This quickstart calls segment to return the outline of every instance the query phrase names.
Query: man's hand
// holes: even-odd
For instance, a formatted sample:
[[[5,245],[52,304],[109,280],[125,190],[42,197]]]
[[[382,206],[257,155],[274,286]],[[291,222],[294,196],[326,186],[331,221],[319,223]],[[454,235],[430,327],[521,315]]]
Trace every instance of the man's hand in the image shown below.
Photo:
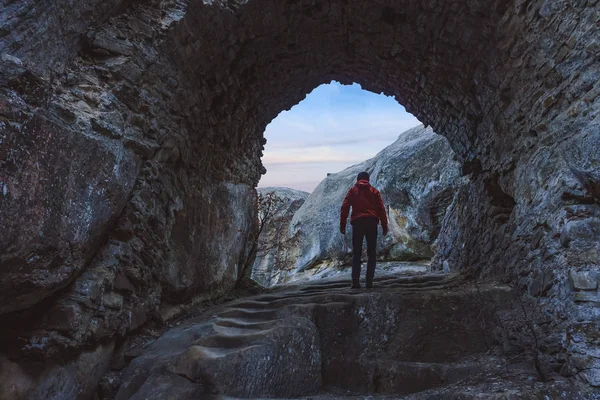
[[[388,234],[388,227],[386,226],[382,228],[383,230],[383,234],[384,236]]]
[[[345,227],[340,227],[340,233],[344,235],[345,235],[346,232]]]

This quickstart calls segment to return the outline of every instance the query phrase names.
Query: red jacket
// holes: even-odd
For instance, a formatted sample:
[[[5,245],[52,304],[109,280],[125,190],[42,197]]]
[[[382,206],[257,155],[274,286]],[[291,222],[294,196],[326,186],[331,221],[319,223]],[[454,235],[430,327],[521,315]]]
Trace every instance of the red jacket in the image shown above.
[[[374,217],[379,219],[384,230],[387,230],[388,222],[384,204],[379,191],[371,186],[368,180],[359,180],[348,192],[344,200],[341,208],[340,229],[345,230],[347,218],[351,207],[352,207],[351,223],[357,219],[365,217]]]

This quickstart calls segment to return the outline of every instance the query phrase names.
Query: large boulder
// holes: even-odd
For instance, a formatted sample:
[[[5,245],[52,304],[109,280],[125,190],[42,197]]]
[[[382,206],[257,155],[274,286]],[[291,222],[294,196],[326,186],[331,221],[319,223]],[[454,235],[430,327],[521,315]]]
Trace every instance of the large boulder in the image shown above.
[[[330,174],[317,187],[293,215],[286,235],[277,235],[277,241],[292,243],[279,249],[273,249],[269,255],[258,259],[255,268],[259,266],[262,272],[269,267],[264,263],[269,259],[285,259],[287,263],[272,264],[270,273],[273,277],[269,283],[274,284],[284,282],[291,279],[297,272],[317,266],[322,268],[339,266],[349,261],[351,256],[351,229],[349,221],[345,237],[339,233],[340,206],[348,190],[355,182],[359,172],[366,171],[371,174],[371,184],[380,191],[387,209],[390,229],[388,235],[379,235],[377,248],[378,260],[401,261],[432,258],[432,245],[438,234],[447,208],[460,181],[460,167],[446,139],[438,135],[430,128],[420,126],[401,134],[397,140],[373,158],[334,174]]]
[[[12,100],[0,106],[0,220],[3,224],[0,233],[0,314],[30,307],[71,283],[81,272],[101,245],[128,201],[138,175],[140,161],[133,152],[105,137],[79,133],[73,122],[88,115],[83,104],[69,112],[69,122],[64,121],[66,110],[62,114],[58,108],[48,113],[33,110],[21,105],[27,94],[41,96],[48,88],[41,79],[19,67],[18,61],[4,57],[0,64],[3,68],[12,64],[16,73],[5,85],[0,84],[0,95],[5,95]],[[25,85],[32,92],[18,96],[14,90],[19,85]]]

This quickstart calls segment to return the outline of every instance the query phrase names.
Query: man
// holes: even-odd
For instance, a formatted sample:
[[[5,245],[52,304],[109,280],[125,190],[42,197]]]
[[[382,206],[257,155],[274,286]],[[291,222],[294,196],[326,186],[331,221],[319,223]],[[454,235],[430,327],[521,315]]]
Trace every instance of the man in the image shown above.
[[[345,235],[347,217],[352,206],[351,225],[353,226],[352,231],[353,261],[352,259],[352,284],[351,288],[356,289],[360,288],[360,283],[361,261],[363,240],[366,236],[368,258],[366,276],[366,288],[372,288],[376,262],[377,226],[380,220],[384,236],[388,233],[388,222],[384,204],[379,191],[371,186],[369,182],[370,177],[367,172],[360,172],[357,177],[357,182],[348,192],[341,207],[340,232]]]

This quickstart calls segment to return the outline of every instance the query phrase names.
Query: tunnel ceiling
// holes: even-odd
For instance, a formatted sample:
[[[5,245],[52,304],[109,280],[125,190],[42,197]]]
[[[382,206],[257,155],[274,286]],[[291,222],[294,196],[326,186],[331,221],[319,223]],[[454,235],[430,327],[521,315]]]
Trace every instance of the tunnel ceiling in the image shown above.
[[[468,149],[481,115],[488,112],[492,101],[482,105],[477,98],[479,74],[488,75],[489,66],[500,61],[490,51],[498,40],[497,27],[507,6],[505,2],[330,1],[254,1],[227,4],[199,2],[191,3],[185,17],[173,31],[165,47],[185,76],[201,95],[197,97],[197,104],[215,115],[234,143],[242,141],[246,135],[261,134],[266,124],[280,112],[296,104],[314,87],[334,79],[344,83],[358,82],[365,89],[393,96],[422,121],[449,137],[461,156],[469,158]],[[496,86],[502,77],[494,76]]]

